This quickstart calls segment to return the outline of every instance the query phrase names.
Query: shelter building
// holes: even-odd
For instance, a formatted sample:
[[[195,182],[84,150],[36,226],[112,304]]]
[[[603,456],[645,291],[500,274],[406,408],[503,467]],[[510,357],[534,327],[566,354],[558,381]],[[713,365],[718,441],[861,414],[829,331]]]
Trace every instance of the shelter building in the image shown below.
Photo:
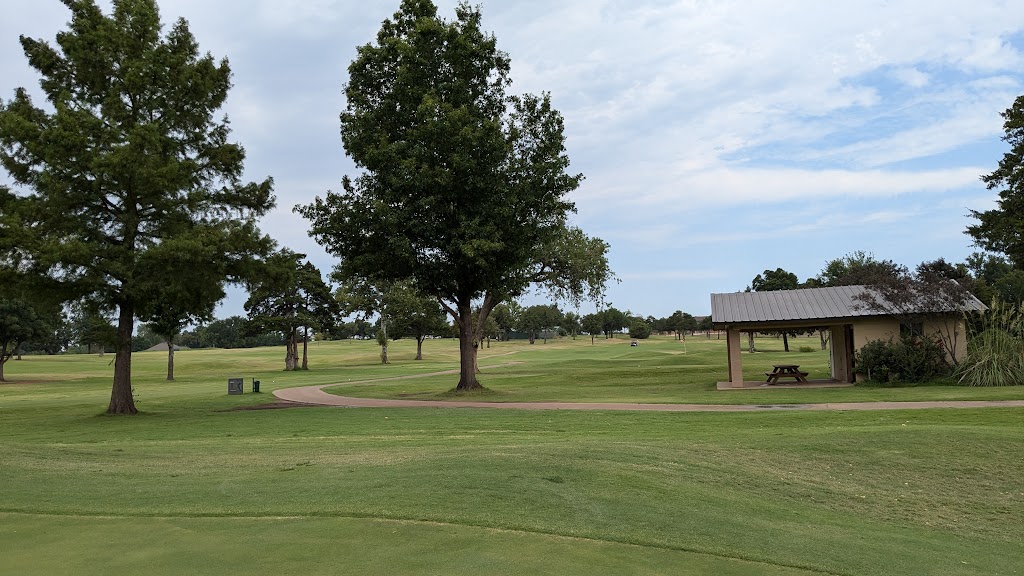
[[[857,296],[870,289],[864,285],[772,291],[711,294],[712,318],[714,328],[727,331],[728,367],[728,383],[720,383],[720,388],[743,388],[744,384],[741,350],[741,332],[771,332],[789,330],[829,330],[831,377],[834,382],[851,383],[857,381],[853,363],[855,352],[871,341],[898,338],[901,332],[901,321],[890,314],[867,307]],[[917,329],[925,335],[941,335],[948,343],[947,354],[958,360],[966,353],[966,338],[963,311],[982,311],[986,307],[972,295],[966,304],[954,310],[938,311],[924,315],[925,321]]]

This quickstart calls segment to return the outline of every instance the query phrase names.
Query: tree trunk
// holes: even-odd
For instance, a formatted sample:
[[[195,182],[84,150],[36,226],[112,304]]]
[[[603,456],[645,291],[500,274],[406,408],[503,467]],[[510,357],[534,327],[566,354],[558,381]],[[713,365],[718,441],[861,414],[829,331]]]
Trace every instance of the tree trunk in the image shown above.
[[[388,345],[386,340],[381,346],[381,351],[380,356],[382,364],[389,364],[388,349]]]
[[[308,327],[303,327],[303,349],[301,369],[304,370],[308,370]]]
[[[534,333],[530,332],[529,334],[528,341],[529,339],[529,344],[533,345],[535,342],[536,337],[535,337]]]
[[[117,330],[117,341],[113,382],[111,397],[106,414],[136,414],[138,411],[134,403],[131,382],[131,368],[132,334],[134,326],[134,307],[132,303],[126,303],[122,302],[119,306],[119,316]]]
[[[473,368],[474,374],[480,374],[481,372],[479,365],[479,351],[481,347],[479,342],[475,342],[473,348]]]
[[[790,352],[788,338],[788,333],[784,332],[783,331],[782,335],[784,346],[784,351],[786,352]]]
[[[3,358],[1,353],[0,356],[0,382],[6,382],[4,375],[4,366],[6,362],[6,358]]]
[[[593,346],[595,342],[595,338],[593,334],[591,334],[592,344]]]
[[[416,355],[415,360],[422,360],[422,345],[426,336],[417,336],[417,351]]]
[[[819,330],[819,335],[821,347],[821,350],[826,350],[827,348],[827,341],[824,335],[824,331],[823,330]]]
[[[285,371],[295,371],[297,364],[297,344],[296,331],[293,327],[290,331],[287,341],[286,348]]]
[[[483,388],[476,375],[474,339],[475,341],[475,332],[473,327],[471,306],[469,300],[458,304],[459,317],[457,321],[459,330],[460,352],[460,380],[455,390],[470,390]]]
[[[748,346],[750,354],[755,352],[754,338],[754,334],[751,330],[751,332],[748,332]]]
[[[167,339],[166,341],[168,348],[168,353],[167,372],[166,381],[174,381],[174,350],[173,339]]]

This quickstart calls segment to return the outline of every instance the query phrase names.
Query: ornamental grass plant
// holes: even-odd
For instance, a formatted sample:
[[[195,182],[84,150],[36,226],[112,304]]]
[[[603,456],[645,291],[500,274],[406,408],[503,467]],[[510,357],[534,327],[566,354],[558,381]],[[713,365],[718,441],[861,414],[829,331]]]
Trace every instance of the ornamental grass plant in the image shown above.
[[[1020,307],[994,300],[989,309],[981,317],[977,325],[976,333],[969,339],[967,358],[958,366],[956,374],[960,384],[972,386],[1011,386],[1024,384],[1024,320]]]

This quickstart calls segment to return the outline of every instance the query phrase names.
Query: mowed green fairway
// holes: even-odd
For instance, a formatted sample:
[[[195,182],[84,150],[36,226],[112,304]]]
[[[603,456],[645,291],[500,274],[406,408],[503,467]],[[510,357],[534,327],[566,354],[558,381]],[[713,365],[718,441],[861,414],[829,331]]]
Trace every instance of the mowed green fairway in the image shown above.
[[[8,377],[28,382],[0,386],[0,573],[21,574],[754,574],[1024,574],[1024,411],[1011,409],[856,412],[672,413],[419,409],[337,409],[231,410],[274,400],[270,394],[226,396],[226,377],[257,376],[265,388],[431,373],[455,367],[455,345],[448,341],[429,341],[425,363],[413,363],[407,342],[394,345],[392,366],[376,365],[376,348],[369,342],[325,343],[313,348],[309,373],[279,373],[284,349],[179,352],[176,383],[162,382],[163,353],[134,356],[138,404],[144,415],[126,418],[100,416],[109,395],[110,357],[33,357],[9,364]],[[956,393],[970,399],[1021,397],[1020,390],[986,391],[946,388],[715,392],[710,389],[724,371],[724,349],[690,341],[683,355],[670,340],[646,342],[632,350],[624,341],[591,346],[588,341],[501,345],[483,351],[481,365],[522,362],[483,374],[490,395],[523,398],[590,399],[732,402],[830,401],[830,394],[890,395],[887,400]],[[381,395],[443,393],[455,380],[449,376],[386,381],[373,385]],[[793,353],[799,364],[821,370],[821,353]],[[775,352],[752,357],[769,365]]]

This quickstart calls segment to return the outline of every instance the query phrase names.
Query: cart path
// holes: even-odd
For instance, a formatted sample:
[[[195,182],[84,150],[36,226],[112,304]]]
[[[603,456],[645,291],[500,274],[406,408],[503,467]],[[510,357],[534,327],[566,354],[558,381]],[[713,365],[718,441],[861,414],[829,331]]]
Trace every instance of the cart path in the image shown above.
[[[272,392],[280,400],[300,404],[360,408],[479,408],[533,410],[589,410],[614,411],[717,412],[778,411],[867,410],[904,410],[908,409],[1024,407],[1024,400],[988,401],[947,401],[861,402],[798,404],[678,404],[571,402],[502,402],[380,399],[339,396],[325,392],[323,388],[344,385],[362,384],[454,374],[458,373],[458,369],[438,372],[359,381],[279,389]],[[519,363],[508,363],[487,367],[496,368]]]

